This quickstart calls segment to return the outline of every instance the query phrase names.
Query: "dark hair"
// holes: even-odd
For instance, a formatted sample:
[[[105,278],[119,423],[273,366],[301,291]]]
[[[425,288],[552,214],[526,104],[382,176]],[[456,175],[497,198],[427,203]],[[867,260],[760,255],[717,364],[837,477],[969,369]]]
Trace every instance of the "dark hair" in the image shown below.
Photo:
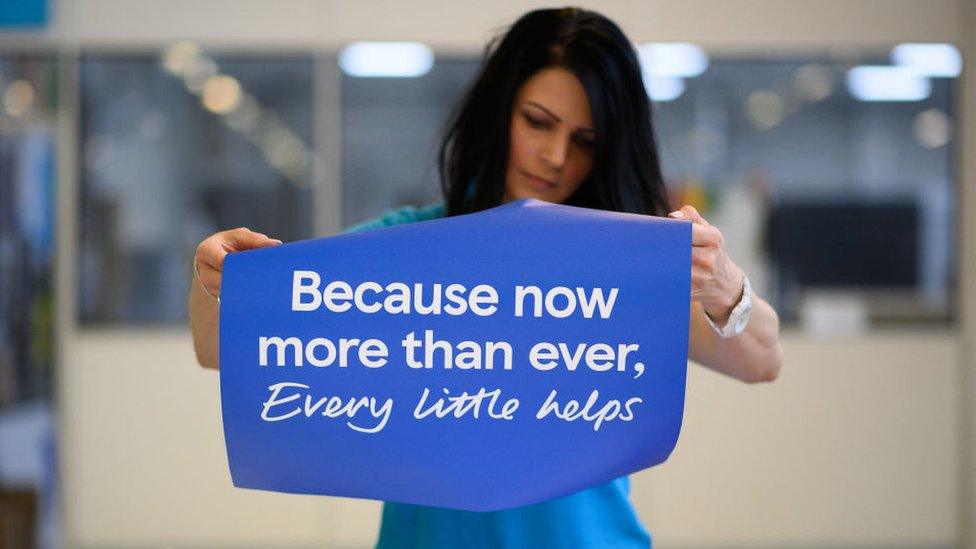
[[[488,209],[501,203],[504,191],[509,149],[509,128],[514,99],[520,87],[538,71],[555,66],[565,68],[579,79],[588,97],[595,133],[594,164],[590,173],[567,204],[607,210],[660,215],[666,214],[669,206],[652,127],[650,103],[642,81],[640,68],[634,48],[616,24],[598,13],[576,8],[538,10],[527,13],[514,23],[505,34],[492,40],[486,48],[483,68],[450,120],[440,149],[438,167],[448,216]]]

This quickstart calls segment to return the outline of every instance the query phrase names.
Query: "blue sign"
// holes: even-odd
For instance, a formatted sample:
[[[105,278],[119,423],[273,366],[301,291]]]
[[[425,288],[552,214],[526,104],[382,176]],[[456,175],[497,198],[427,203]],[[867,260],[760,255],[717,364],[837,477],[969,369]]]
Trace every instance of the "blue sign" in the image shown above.
[[[47,25],[47,0],[2,0],[0,3],[0,27],[30,27]]]
[[[558,205],[530,199],[517,201],[482,212],[229,254],[224,263],[220,325],[220,376],[223,419],[231,475],[235,486],[295,493],[357,497],[476,511],[498,510],[560,497],[663,462],[675,446],[682,421],[687,363],[690,286],[691,224],[684,221]]]

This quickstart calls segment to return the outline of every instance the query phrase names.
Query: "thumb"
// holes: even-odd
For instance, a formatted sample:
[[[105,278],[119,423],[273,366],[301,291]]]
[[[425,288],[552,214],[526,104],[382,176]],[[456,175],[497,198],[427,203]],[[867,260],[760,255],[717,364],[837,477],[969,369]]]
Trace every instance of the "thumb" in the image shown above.
[[[252,231],[244,227],[225,232],[225,240],[232,250],[239,251],[273,245],[282,242],[271,238],[264,234]]]

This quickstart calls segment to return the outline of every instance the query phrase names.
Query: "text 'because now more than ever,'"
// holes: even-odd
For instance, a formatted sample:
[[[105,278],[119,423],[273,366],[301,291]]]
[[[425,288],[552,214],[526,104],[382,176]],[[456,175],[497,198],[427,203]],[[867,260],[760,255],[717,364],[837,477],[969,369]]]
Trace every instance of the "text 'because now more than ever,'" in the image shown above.
[[[408,284],[401,282],[391,282],[384,286],[374,281],[365,281],[354,285],[342,280],[333,280],[322,286],[321,276],[315,271],[297,270],[293,272],[292,297],[292,310],[298,312],[315,311],[322,308],[334,313],[343,313],[355,308],[358,312],[373,313],[435,315],[445,314],[457,316],[471,312],[478,316],[491,316],[497,312],[499,301],[498,290],[489,284],[479,284],[470,289],[459,283],[446,284],[432,283],[429,288],[423,283]],[[605,296],[603,288],[586,289],[581,287],[556,286],[545,291],[537,286],[519,286],[514,287],[514,317],[521,317],[530,315],[537,318],[546,315],[556,318],[567,318],[578,311],[585,318],[610,318],[620,289],[612,287]]]

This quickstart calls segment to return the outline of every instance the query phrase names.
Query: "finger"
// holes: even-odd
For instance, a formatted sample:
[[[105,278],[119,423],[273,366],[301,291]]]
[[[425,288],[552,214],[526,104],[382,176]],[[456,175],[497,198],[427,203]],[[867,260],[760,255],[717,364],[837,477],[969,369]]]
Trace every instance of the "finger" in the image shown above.
[[[266,239],[262,241],[257,243],[253,248],[260,248],[277,246],[282,244],[282,241],[277,239],[273,239],[267,236]]]
[[[200,280],[207,290],[209,292],[214,295],[219,296],[221,291],[222,273],[212,270],[205,272],[201,270],[199,277]]]
[[[205,240],[197,247],[196,258],[198,267],[202,274],[209,270],[220,272],[222,269],[224,256],[226,256],[227,251],[221,243],[221,238],[216,235]]]
[[[210,294],[219,295],[219,292],[221,284],[222,272],[216,269],[201,257],[207,256],[206,248],[215,244],[206,241],[198,247],[197,255],[194,258],[195,275],[198,280]]]
[[[245,249],[256,249],[280,245],[284,242],[278,239],[273,239],[262,233],[252,233],[259,238],[253,239],[249,242],[248,246],[234,251],[242,251]]]
[[[232,230],[222,233],[225,242],[229,245],[228,251],[240,251],[270,245],[280,241],[269,238],[266,234],[254,232],[244,227]]]
[[[209,268],[218,272],[222,271],[225,258],[228,253],[249,249],[266,247],[283,244],[281,240],[270,238],[261,233],[257,233],[242,227],[236,229],[215,234],[202,242],[198,247],[196,254],[197,260],[201,269]]]
[[[700,271],[705,274],[712,273],[716,264],[716,258],[714,253],[706,253],[708,252],[713,250],[707,250],[703,248],[699,248],[699,250],[705,253],[692,253],[692,267],[694,272]]]
[[[685,205],[679,210],[685,213],[685,218],[690,220],[695,223],[707,226],[711,226],[704,217],[699,213],[697,209],[690,205]]]
[[[713,226],[709,226],[694,224],[692,227],[692,246],[700,246],[717,247],[722,245],[723,238],[719,230]]]
[[[680,219],[685,219],[693,222],[694,223],[701,224],[706,226],[710,225],[693,206],[686,204],[676,211],[669,213],[669,217]]]

